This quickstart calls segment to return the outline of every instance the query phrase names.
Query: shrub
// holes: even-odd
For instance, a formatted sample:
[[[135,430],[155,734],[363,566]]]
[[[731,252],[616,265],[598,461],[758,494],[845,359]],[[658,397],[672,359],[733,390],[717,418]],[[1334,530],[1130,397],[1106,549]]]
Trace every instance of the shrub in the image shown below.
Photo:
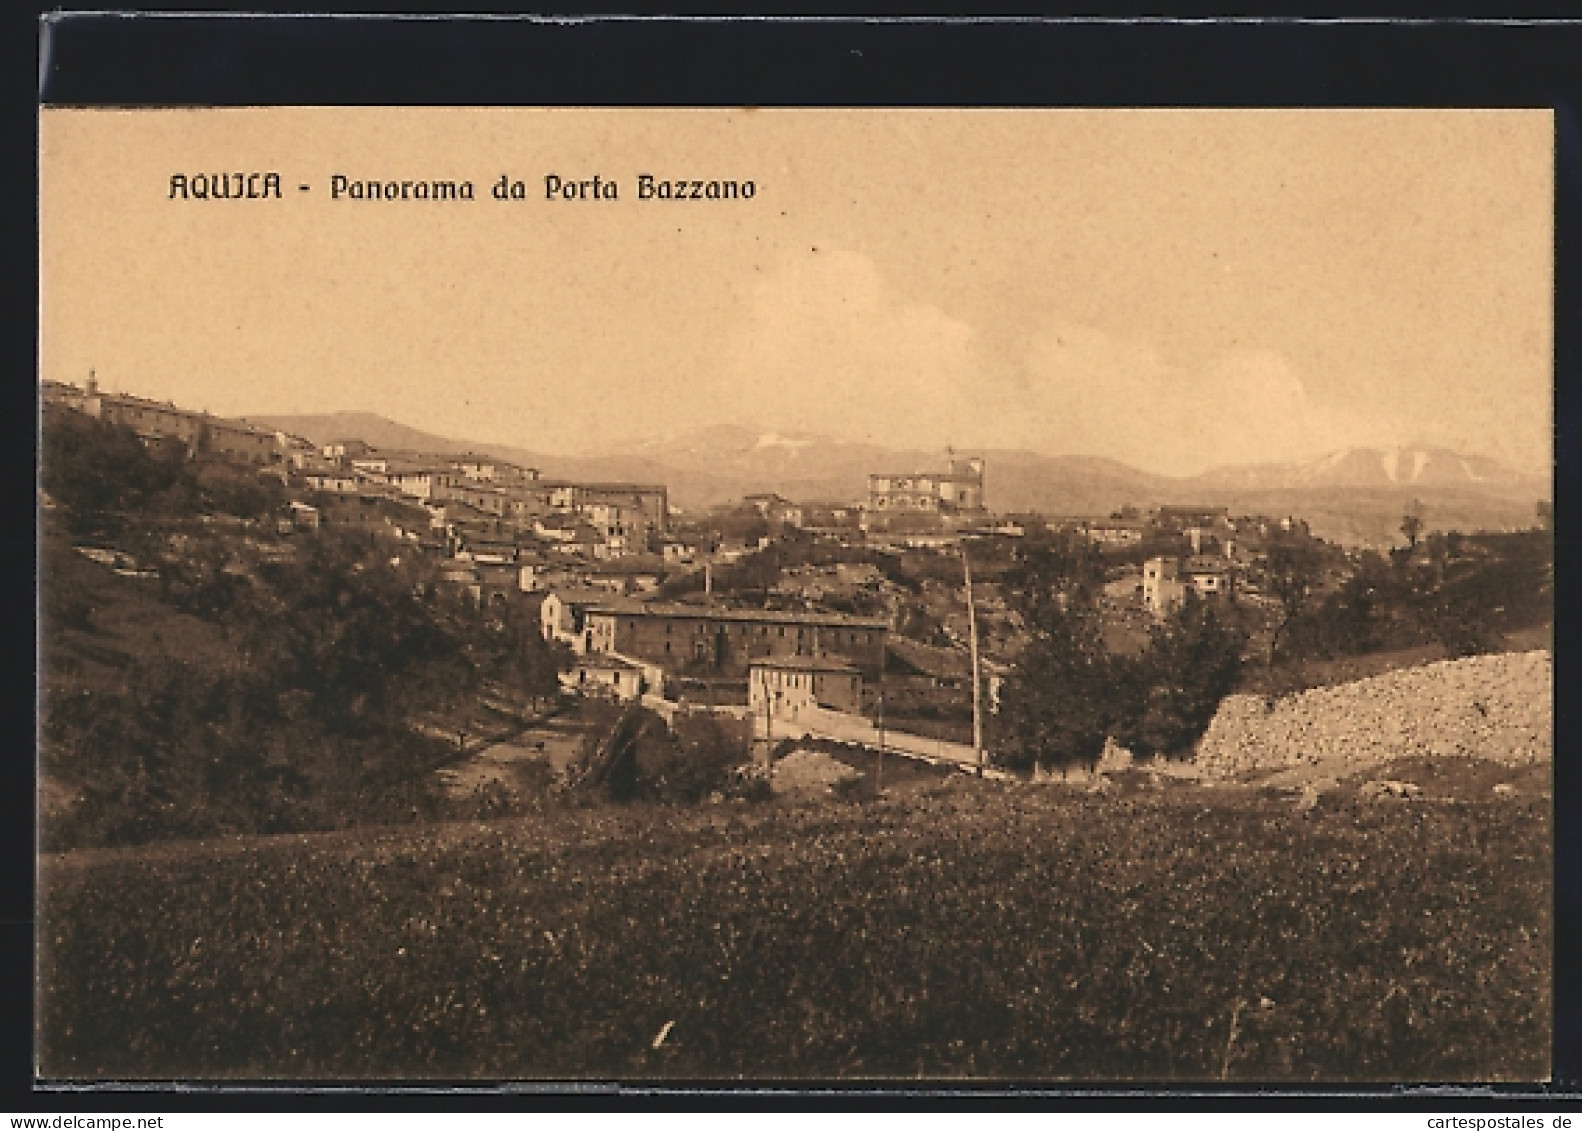
[[[950,788],[895,804],[782,811],[738,824],[685,813],[558,812],[521,826],[444,825],[394,836],[370,834],[47,862],[39,897],[39,1071],[61,1079],[233,1078],[320,1079],[993,1079],[1267,1081],[1535,1080],[1548,1077],[1553,1021],[1552,804],[1541,798],[1420,806],[1341,800],[1298,814],[1287,801],[1251,791],[1154,791],[1106,801],[978,786],[959,776]]]
[[[1214,606],[1189,592],[1187,600],[1152,630],[1150,648],[1140,663],[1140,677],[1147,687],[1135,723],[1120,737],[1138,752],[1173,755],[1189,750],[1206,731],[1222,699],[1234,688],[1239,670],[1246,635],[1226,621]]]
[[[670,744],[657,742],[639,752],[639,772],[646,787],[660,799],[684,802],[695,802],[729,786],[731,769],[747,760],[749,752],[741,734],[733,734],[712,714],[690,714],[677,717]]]
[[[584,706],[592,724],[571,775],[574,784],[617,801],[647,800],[689,804],[699,802],[712,793],[726,791],[732,785],[733,771],[750,757],[745,734],[732,733],[718,718],[706,713],[678,715],[672,730],[654,712],[642,707],[621,708],[593,700]]]

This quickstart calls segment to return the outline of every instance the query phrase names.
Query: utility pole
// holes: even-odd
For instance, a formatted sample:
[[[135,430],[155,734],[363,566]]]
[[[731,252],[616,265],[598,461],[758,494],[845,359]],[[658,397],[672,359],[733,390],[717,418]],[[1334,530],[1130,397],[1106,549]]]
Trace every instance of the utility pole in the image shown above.
[[[978,777],[983,775],[985,760],[982,732],[979,667],[979,649],[969,556],[967,550],[967,539],[963,537],[960,544],[966,592],[966,602],[969,621],[969,640],[971,667],[973,720],[973,744],[975,752]]]
[[[765,761],[766,765],[772,764],[772,703],[768,676],[765,670],[763,676],[763,686],[765,713]]]
[[[881,635],[881,651],[879,673],[877,722],[879,743],[876,761],[875,782],[875,794],[882,793],[882,772],[885,747],[885,678],[887,647]]]

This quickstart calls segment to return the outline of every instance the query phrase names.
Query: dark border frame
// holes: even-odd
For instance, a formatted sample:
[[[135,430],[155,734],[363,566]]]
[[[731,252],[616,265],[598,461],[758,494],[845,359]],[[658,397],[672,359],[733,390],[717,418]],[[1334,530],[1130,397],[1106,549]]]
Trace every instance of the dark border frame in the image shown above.
[[[1570,577],[1579,549],[1572,531],[1579,461],[1573,434],[1582,422],[1582,22],[1553,20],[1192,18],[1088,19],[898,17],[830,18],[405,16],[47,13],[39,23],[35,106],[182,106],[313,105],[808,106],[1543,107],[1554,110],[1556,135],[1555,481],[1557,571]],[[1559,957],[1582,954],[1582,772],[1564,756],[1574,747],[1579,716],[1562,692],[1556,702],[1555,1084],[1547,1089],[1482,1089],[1483,1100],[1507,1106],[1577,1095],[1582,1086],[1582,965]],[[27,883],[0,885],[0,1013],[8,1056],[0,1079],[20,1110],[37,1104],[31,1062],[33,868]],[[1479,1093],[1408,1090],[1384,1093],[1346,1088],[1257,1092],[1200,1088],[1172,1091],[1170,1102],[1204,1102],[1216,1108],[1322,1105],[1393,1098],[1461,1110],[1479,1103]],[[239,1092],[145,1092],[160,1107],[255,1105],[305,1093],[249,1088]],[[25,861],[33,854],[33,789],[0,793],[0,827]],[[1557,690],[1571,687],[1570,638],[1575,599],[1562,585],[1557,598]],[[125,1106],[138,1092],[57,1092],[76,1111]],[[19,379],[9,386],[13,423],[33,429],[37,390]],[[566,1089],[583,1099],[665,1101],[685,1098],[667,1090],[616,1093],[585,1085]],[[787,1093],[693,1091],[691,1101],[784,1102]],[[863,1088],[794,1093],[805,1099],[833,1095],[845,1102],[900,1098],[890,1091]],[[15,536],[12,589],[19,604],[36,575]],[[317,1104],[371,1106],[375,1092],[327,1089],[316,1092]],[[1139,1097],[1139,1090],[1076,1088],[1055,1093],[1069,1100]],[[6,700],[17,730],[34,722],[29,694]],[[13,531],[31,530],[32,497],[19,497]],[[502,1095],[467,1089],[448,1097],[464,1106]],[[914,1092],[971,1097],[1003,1088]],[[9,450],[21,482],[21,447]]]

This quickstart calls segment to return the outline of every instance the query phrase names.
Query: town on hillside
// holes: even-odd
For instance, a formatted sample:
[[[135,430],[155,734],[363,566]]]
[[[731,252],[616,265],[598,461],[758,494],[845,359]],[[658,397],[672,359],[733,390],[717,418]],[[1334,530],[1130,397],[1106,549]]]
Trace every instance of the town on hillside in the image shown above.
[[[269,490],[267,508],[237,522],[222,551],[240,575],[259,562],[290,561],[321,536],[350,537],[411,572],[435,599],[497,623],[502,615],[533,626],[555,652],[559,695],[647,706],[668,720],[697,709],[739,721],[764,763],[774,738],[810,737],[857,744],[980,772],[1043,771],[1081,760],[1030,748],[991,724],[1030,643],[1043,633],[1025,596],[1028,564],[1051,545],[1082,549],[1098,646],[1119,658],[1144,656],[1166,622],[1189,604],[1218,610],[1238,674],[1285,647],[1330,655],[1380,646],[1376,629],[1352,624],[1376,591],[1377,557],[1324,543],[1295,515],[1232,514],[1225,506],[1130,506],[1105,515],[1003,514],[992,509],[992,471],[981,457],[945,452],[935,468],[874,469],[862,498],[796,501],[768,491],[693,514],[674,507],[664,483],[576,482],[488,456],[380,449],[350,435],[324,443],[171,404],[102,390],[91,376],[85,386],[47,380],[42,388],[47,433],[65,413],[97,421],[194,461],[240,469]],[[194,532],[171,528],[161,539],[80,539],[75,550],[129,578],[157,578],[178,570]],[[1497,551],[1462,538],[1420,539],[1421,517],[1403,515],[1403,552],[1468,571]],[[1441,611],[1428,632],[1492,633],[1458,614]],[[211,541],[223,514],[196,514]],[[1239,680],[1273,680],[1272,669]]]

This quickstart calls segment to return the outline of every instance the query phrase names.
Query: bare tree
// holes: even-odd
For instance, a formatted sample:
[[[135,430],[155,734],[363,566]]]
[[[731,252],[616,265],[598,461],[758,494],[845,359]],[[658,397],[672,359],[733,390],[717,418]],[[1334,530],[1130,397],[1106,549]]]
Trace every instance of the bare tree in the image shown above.
[[[1267,548],[1267,588],[1280,607],[1280,618],[1270,637],[1268,663],[1271,681],[1278,657],[1282,637],[1304,610],[1309,596],[1318,582],[1321,572],[1321,559],[1316,543],[1307,536],[1293,532],[1271,538]]]
[[[1405,511],[1399,530],[1408,539],[1408,549],[1416,549],[1424,524],[1423,516],[1424,504],[1418,499],[1414,498]]]

